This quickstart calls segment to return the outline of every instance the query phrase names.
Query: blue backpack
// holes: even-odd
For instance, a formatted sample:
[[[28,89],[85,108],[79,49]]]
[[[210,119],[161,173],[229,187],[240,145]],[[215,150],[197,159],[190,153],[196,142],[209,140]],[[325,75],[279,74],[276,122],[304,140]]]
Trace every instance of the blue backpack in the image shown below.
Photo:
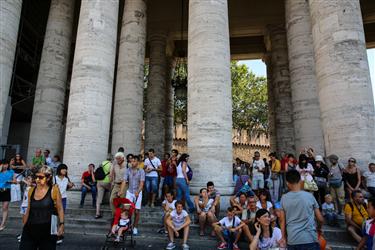
[[[191,181],[193,176],[193,172],[190,166],[188,164],[187,167],[189,171],[186,173],[189,181]]]

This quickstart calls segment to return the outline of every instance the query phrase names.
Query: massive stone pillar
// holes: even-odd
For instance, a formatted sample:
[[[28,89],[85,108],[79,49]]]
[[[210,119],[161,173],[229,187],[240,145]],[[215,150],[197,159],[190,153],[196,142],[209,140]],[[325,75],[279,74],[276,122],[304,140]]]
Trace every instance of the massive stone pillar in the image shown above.
[[[196,0],[189,0],[188,59],[188,149],[190,157],[190,164],[195,173],[191,186],[193,192],[198,193],[200,188],[205,187],[207,181],[214,181],[215,185],[222,194],[231,194],[233,190],[232,185],[232,107],[230,61],[228,17],[228,5],[227,0],[206,1]]]
[[[64,150],[64,161],[70,168],[69,172],[72,174],[74,181],[78,181],[82,173],[91,162],[97,165],[106,158],[108,150],[109,132],[115,60],[119,1],[115,0],[101,1],[103,0],[92,0],[88,1],[82,1],[79,20],[70,90]]]
[[[171,83],[171,74],[174,67],[174,60],[170,58],[169,57],[168,62],[166,80],[165,104],[165,128],[164,147],[164,151],[165,153],[169,152],[170,153],[172,149],[173,141],[174,118],[174,89]]]
[[[293,153],[295,152],[294,137],[293,112],[291,97],[291,90],[289,72],[288,54],[285,28],[278,26],[268,26],[268,33],[267,35],[271,51],[272,83],[274,100],[276,132],[276,148],[278,152]]]
[[[369,70],[360,4],[359,0],[324,1],[316,0],[310,0],[310,11],[312,23],[312,31],[316,65],[320,106],[322,119],[322,126],[324,134],[325,147],[327,154],[336,153],[344,162],[351,156],[357,158],[359,166],[365,169],[369,159],[375,157],[375,115]]]
[[[263,61],[265,62],[267,71],[267,84],[268,106],[268,119],[269,133],[269,137],[270,151],[272,152],[276,152],[276,134],[275,113],[275,103],[274,88],[272,80],[272,68],[271,57],[271,53],[266,53],[264,56]]]
[[[145,152],[151,148],[155,150],[156,155],[162,157],[164,153],[165,127],[165,103],[167,66],[166,47],[166,41],[167,37],[165,33],[162,31],[150,35],[150,52],[149,75],[149,79],[147,89],[146,119],[145,122]]]
[[[295,134],[295,144],[298,152],[305,147],[313,147],[316,154],[324,155],[324,144],[323,135],[321,127],[319,102],[317,88],[317,81],[315,73],[315,69],[314,54],[312,40],[311,22],[308,3],[306,0],[286,0],[285,4],[286,14],[286,24],[288,47],[289,61],[290,81],[292,97],[294,126]]]
[[[10,86],[12,77],[15,54],[16,49],[19,26],[21,12],[22,6],[22,0],[1,0],[0,7],[0,75],[0,144],[7,142],[2,140],[4,125],[5,113],[8,100]]]
[[[62,125],[65,101],[65,95],[68,69],[69,65],[73,24],[75,0],[52,0],[48,19],[43,48],[35,94],[33,113],[30,132],[28,151],[28,158],[31,159],[36,149],[41,147],[50,149],[51,153],[61,155],[62,147],[63,123]]]
[[[120,40],[118,62],[116,86],[114,96],[115,96],[112,133],[112,153],[115,153],[120,146],[124,147],[126,152],[138,154],[141,152],[143,109],[144,75],[145,46],[146,40],[146,0],[127,0],[125,3]]]

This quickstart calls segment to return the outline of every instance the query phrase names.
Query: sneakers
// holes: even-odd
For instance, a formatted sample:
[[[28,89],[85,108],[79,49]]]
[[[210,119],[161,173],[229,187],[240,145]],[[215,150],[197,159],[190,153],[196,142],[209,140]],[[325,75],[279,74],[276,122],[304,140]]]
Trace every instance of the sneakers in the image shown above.
[[[154,208],[155,207],[154,203],[151,203],[151,206],[149,207]]]
[[[183,244],[182,246],[183,250],[189,250],[189,246],[187,244]]]
[[[18,234],[20,235],[17,235],[17,238],[18,242],[22,242],[21,241],[22,234]]]
[[[137,235],[138,233],[137,227],[136,229],[134,226],[133,231],[133,235]]]
[[[63,243],[63,239],[59,238],[56,242],[57,245],[59,245]]]
[[[225,242],[221,242],[217,248],[218,249],[226,249],[227,248],[227,244]]]
[[[240,250],[240,249],[236,243],[233,243],[233,250]]]
[[[170,244],[169,242],[166,248],[168,250],[174,249],[176,246],[174,242],[170,242]]]
[[[120,236],[117,235],[115,240],[113,241],[117,242],[120,242]]]

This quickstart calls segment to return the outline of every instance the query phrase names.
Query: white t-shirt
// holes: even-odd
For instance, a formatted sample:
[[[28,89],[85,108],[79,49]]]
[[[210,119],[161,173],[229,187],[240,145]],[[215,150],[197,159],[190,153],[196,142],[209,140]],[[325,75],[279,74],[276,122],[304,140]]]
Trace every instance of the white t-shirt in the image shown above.
[[[166,205],[166,209],[171,210],[172,210],[172,211],[176,209],[175,206],[176,200],[174,200],[170,203],[165,199],[162,203],[162,205]]]
[[[62,179],[61,179],[57,176],[54,177],[55,181],[59,188],[61,194],[61,198],[67,198],[67,192],[66,194],[68,184],[69,182],[67,178],[65,177]]]
[[[308,162],[306,168],[303,169],[298,166],[300,165],[297,165],[296,169],[301,175],[301,181],[306,181],[311,182],[313,179],[312,175],[314,171],[313,166],[309,163]]]
[[[219,221],[220,225],[221,225],[227,228],[230,227],[236,227],[240,225],[241,221],[237,216],[234,216],[230,221],[227,216],[225,217]],[[234,224],[233,222],[234,219]]]
[[[263,170],[265,168],[264,161],[262,160],[254,160],[253,163],[253,177],[263,177],[263,173],[258,171],[259,170]]]
[[[375,187],[375,172],[367,171],[362,175],[366,178],[366,181],[367,187]]]
[[[160,168],[161,164],[161,162],[159,158],[155,157],[150,161],[150,160],[148,157],[144,162],[144,169],[152,170],[156,170]],[[148,177],[158,177],[158,175],[157,171],[152,171],[148,173],[145,171],[146,172],[145,176]],[[152,165],[151,163],[152,160]]]
[[[182,226],[185,222],[186,218],[188,215],[188,214],[184,209],[179,215],[176,210],[173,210],[170,214],[170,216],[175,227],[178,228]]]
[[[267,250],[271,248],[279,247],[278,241],[280,241],[282,237],[281,231],[279,228],[275,227],[274,229],[273,227],[272,238],[264,238],[263,236],[262,240],[259,240],[258,243],[258,249],[261,250]]]
[[[266,208],[269,212],[270,210],[273,206],[271,202],[267,201],[266,204],[267,204],[267,208]],[[260,201],[257,201],[256,206],[258,209],[262,209],[262,205]]]
[[[214,199],[210,198],[212,199],[208,199],[208,201],[206,205],[202,210],[204,212],[208,212],[209,210],[212,206],[214,202]],[[201,198],[198,203],[201,204],[203,204],[203,200]]]

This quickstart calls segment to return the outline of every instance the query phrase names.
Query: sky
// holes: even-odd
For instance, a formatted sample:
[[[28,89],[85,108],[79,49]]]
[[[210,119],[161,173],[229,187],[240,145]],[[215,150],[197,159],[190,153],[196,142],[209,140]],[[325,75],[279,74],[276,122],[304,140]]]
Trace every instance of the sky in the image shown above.
[[[240,61],[240,63],[244,64],[253,71],[256,75],[261,76],[266,76],[266,65],[261,61],[263,60],[243,60],[245,61]],[[372,87],[374,98],[374,106],[375,104],[375,49],[368,49],[367,52],[369,64]]]

